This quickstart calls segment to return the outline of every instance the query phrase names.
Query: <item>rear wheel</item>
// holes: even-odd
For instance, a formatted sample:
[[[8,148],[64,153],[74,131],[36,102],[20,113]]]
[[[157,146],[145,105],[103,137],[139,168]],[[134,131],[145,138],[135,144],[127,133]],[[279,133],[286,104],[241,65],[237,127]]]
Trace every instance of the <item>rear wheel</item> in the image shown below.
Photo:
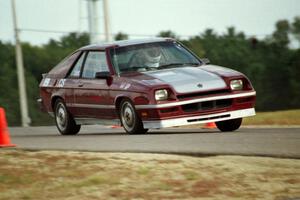
[[[242,118],[236,118],[238,119],[233,119],[229,120],[216,122],[216,124],[217,128],[223,132],[235,131],[235,130],[239,129],[239,126],[240,128],[242,122]]]
[[[147,132],[149,130],[143,128],[143,124],[135,109],[133,105],[129,100],[126,99],[122,101],[120,105],[120,116],[121,122],[126,132],[130,134],[143,134]]]
[[[76,135],[79,131],[81,127],[81,126],[76,124],[73,118],[69,112],[68,112],[66,107],[64,103],[61,99],[58,99],[55,103],[54,109],[55,117],[55,122],[57,127],[59,131],[62,135]]]

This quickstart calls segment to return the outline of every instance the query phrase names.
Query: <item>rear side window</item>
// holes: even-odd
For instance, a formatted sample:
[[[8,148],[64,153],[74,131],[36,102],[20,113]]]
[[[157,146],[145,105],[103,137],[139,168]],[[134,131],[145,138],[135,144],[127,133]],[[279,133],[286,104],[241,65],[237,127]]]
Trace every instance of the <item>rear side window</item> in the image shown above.
[[[73,68],[70,74],[70,77],[79,77],[80,75],[81,68],[83,63],[84,59],[86,53],[84,51],[80,57]]]
[[[84,66],[82,76],[84,78],[95,78],[95,76],[96,72],[100,72],[109,71],[106,59],[106,55],[105,52],[97,51],[89,51]]]
[[[49,72],[49,74],[54,74],[62,76],[60,77],[65,77],[67,73],[70,69],[70,68],[74,62],[78,57],[80,53],[79,51],[77,52],[76,52],[70,56],[66,58],[62,61]]]

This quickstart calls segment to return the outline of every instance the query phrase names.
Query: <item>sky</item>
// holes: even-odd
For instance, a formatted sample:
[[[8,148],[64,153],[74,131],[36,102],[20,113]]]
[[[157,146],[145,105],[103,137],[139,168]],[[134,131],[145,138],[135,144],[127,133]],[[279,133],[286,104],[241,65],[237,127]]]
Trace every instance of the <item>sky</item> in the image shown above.
[[[248,36],[254,36],[261,38],[271,34],[274,30],[276,21],[282,19],[286,19],[292,22],[295,16],[300,16],[300,0],[150,0],[108,0],[109,4],[110,20],[110,24],[112,33],[122,32],[128,34],[132,38],[150,37],[157,35],[160,31],[167,30],[172,30],[183,39],[204,32],[205,29],[211,28],[220,34],[224,33],[228,27],[233,26],[239,31],[243,31]],[[20,40],[28,42],[37,45],[46,44],[50,38],[56,39],[69,32],[88,31],[86,0],[16,0],[18,27],[22,30],[20,34]],[[13,42],[14,38],[10,0],[0,0],[0,41]],[[99,2],[99,24],[100,28],[99,32],[103,33],[103,25],[102,23],[103,17],[101,5]],[[56,31],[55,33],[47,32],[38,32],[28,31],[28,29],[35,29],[49,31]]]

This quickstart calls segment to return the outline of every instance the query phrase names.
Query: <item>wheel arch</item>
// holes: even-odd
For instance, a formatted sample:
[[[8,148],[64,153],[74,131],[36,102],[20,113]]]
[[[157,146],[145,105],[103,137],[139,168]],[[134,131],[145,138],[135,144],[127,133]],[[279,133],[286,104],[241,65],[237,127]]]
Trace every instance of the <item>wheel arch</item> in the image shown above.
[[[115,105],[116,103],[116,110],[120,119],[122,125],[127,133],[132,134],[143,134],[147,132],[149,130],[143,128],[143,123],[139,114],[136,110],[135,107],[135,105],[131,98],[126,96],[118,96],[120,97],[116,98]],[[121,105],[123,105],[122,101],[123,102],[127,102],[125,103],[130,104],[131,116],[129,120],[127,121],[124,116],[123,109],[121,112]]]
[[[131,98],[127,96],[122,95],[118,96],[117,96],[115,100],[115,104],[114,102],[116,110],[119,116],[120,105],[121,107],[121,102],[125,99],[127,99],[131,101],[132,102],[133,102]]]
[[[59,99],[63,100],[64,102],[64,100],[61,96],[57,95],[53,96],[52,95],[51,102],[51,107],[54,112],[54,110],[55,102]]]

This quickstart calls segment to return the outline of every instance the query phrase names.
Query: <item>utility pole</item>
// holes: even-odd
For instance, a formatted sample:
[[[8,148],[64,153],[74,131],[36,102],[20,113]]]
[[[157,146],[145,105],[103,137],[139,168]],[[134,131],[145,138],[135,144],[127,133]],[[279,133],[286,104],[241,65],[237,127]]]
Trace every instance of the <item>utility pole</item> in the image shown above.
[[[19,97],[19,101],[20,105],[21,117],[22,126],[27,128],[30,124],[30,118],[28,114],[28,108],[26,90],[26,85],[24,73],[23,59],[22,54],[22,50],[19,38],[19,30],[17,26],[17,21],[15,4],[15,0],[11,0],[12,9],[13,23],[15,35],[15,51],[16,55],[17,73],[18,77]]]
[[[103,2],[103,6],[104,26],[104,34],[105,38],[101,37],[100,38],[99,29],[98,10],[97,4],[98,0],[87,0],[88,6],[88,21],[89,29],[90,43],[96,43],[103,40],[107,42],[111,41],[110,24],[109,13],[108,4],[108,0],[102,0]]]
[[[97,37],[98,31],[98,20],[97,5],[97,1],[99,0],[88,0],[88,17],[89,31],[90,43],[97,43],[98,41]]]
[[[81,32],[81,28],[82,22],[81,24],[82,20],[82,8],[81,10],[82,5],[82,1],[80,0],[78,0],[78,16],[79,14],[78,19],[78,32]]]
[[[104,25],[105,37],[105,41],[107,42],[111,41],[110,25],[110,18],[108,6],[108,0],[103,0],[103,5],[104,21]]]

